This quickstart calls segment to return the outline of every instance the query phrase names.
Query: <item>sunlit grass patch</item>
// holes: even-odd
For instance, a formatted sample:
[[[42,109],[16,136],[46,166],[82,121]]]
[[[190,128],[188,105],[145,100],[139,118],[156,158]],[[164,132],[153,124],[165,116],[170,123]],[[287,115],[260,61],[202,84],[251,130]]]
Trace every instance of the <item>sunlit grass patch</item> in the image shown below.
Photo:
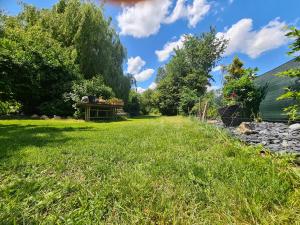
[[[22,121],[14,120],[0,122],[0,220],[2,224],[25,223],[46,223],[95,224],[99,223],[136,224],[154,223],[161,224],[177,223],[182,224],[296,224],[300,222],[299,185],[299,175],[286,157],[260,156],[259,148],[249,147],[229,137],[226,133],[212,126],[182,117],[149,117],[109,123],[89,123],[70,120],[63,121],[49,120],[45,121],[31,120]]]

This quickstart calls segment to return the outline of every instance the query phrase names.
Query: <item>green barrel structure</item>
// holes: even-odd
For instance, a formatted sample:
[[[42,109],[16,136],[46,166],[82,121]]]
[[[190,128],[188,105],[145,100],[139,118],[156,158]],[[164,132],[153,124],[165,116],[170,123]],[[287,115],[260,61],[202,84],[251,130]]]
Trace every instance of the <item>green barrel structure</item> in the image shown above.
[[[277,98],[284,93],[284,88],[291,87],[300,88],[300,82],[299,78],[279,77],[275,75],[279,73],[291,69],[300,68],[300,62],[294,61],[296,60],[292,60],[256,78],[255,83],[257,86],[262,87],[267,86],[265,99],[260,103],[260,112],[261,116],[264,121],[277,122],[288,122],[288,117],[283,111],[284,108],[294,103],[290,100],[284,100],[276,101]]]

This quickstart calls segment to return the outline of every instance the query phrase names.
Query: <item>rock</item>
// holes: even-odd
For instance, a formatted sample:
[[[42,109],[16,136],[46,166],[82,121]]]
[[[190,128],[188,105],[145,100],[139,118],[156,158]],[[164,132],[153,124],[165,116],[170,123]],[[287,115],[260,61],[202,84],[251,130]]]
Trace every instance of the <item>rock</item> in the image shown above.
[[[63,119],[59,116],[54,115],[53,119],[57,119],[58,120]]]
[[[300,154],[300,130],[293,130],[289,129],[289,126],[283,123],[278,123],[264,122],[260,123],[250,122],[252,123],[243,123],[238,129],[226,127],[233,136],[249,144],[254,145],[262,144],[265,148],[277,153],[282,152],[295,153]],[[290,128],[294,129],[298,126],[294,125]],[[240,132],[243,131],[244,133]]]
[[[287,140],[283,140],[282,144],[281,145],[286,148],[290,146]]]
[[[242,122],[244,123],[241,123],[237,129],[237,130],[239,133],[248,135],[253,134],[257,134],[258,132],[254,130],[253,125],[252,127],[250,123]]]
[[[272,142],[275,144],[277,144],[281,142],[280,140],[273,140]]]
[[[33,119],[38,119],[40,117],[36,114],[34,114],[30,117]]]
[[[300,131],[300,123],[295,123],[297,124],[290,125],[289,128],[290,131]]]
[[[83,98],[82,96],[81,102],[84,103],[89,103],[89,99],[88,96],[84,96]]]
[[[45,115],[43,115],[39,118],[45,120],[49,119],[49,117]]]
[[[207,120],[207,123],[210,124],[218,124],[220,122],[217,120]]]
[[[266,141],[262,141],[261,144],[264,145],[264,146],[268,144],[268,142]]]
[[[270,133],[268,130],[264,129],[260,131],[259,130],[259,134],[265,135]]]

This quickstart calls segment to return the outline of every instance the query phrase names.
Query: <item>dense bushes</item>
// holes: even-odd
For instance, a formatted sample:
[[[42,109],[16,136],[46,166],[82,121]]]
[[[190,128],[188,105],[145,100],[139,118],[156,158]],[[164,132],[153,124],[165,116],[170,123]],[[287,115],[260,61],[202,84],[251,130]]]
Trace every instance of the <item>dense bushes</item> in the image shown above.
[[[141,106],[141,110],[142,114],[146,115],[151,114],[159,114],[158,103],[158,93],[154,90],[149,89],[147,90],[141,94],[140,100]]]
[[[103,17],[102,9],[91,3],[84,3],[78,0],[61,0],[51,9],[40,10],[24,4],[22,13],[16,16],[1,15],[0,20],[1,31],[0,36],[0,101],[16,100],[22,104],[22,109],[27,115],[31,113],[69,115],[74,111],[69,103],[65,103],[63,96],[74,88],[73,83],[86,85],[91,79],[91,83],[95,82],[94,78],[101,79],[101,90],[112,95],[127,100],[130,88],[129,79],[123,75],[122,66],[125,55],[125,51],[116,32],[110,27],[110,22]]]
[[[237,104],[242,107],[247,117],[255,117],[258,115],[259,109],[260,104],[263,99],[265,95],[266,87],[261,88],[255,87],[254,81],[256,74],[257,69],[253,69],[249,68],[247,69],[243,68],[243,63],[238,59],[240,58],[235,57],[232,63],[223,69],[229,73],[225,76],[226,80],[223,89],[223,94],[225,102],[229,105],[233,105]]]
[[[62,94],[71,88],[72,81],[80,79],[80,75],[78,67],[75,63],[75,58],[68,49],[62,48],[61,45],[48,34],[42,31],[36,26],[26,28],[22,28],[20,24],[16,22],[17,21],[13,19],[9,20],[14,26],[5,23],[4,35],[1,37],[0,42],[1,49],[0,54],[1,81],[0,88],[5,91],[1,94],[1,100],[5,100],[14,99],[22,103],[24,113],[39,113],[43,109],[43,105],[51,104],[50,105],[56,104],[56,107],[63,106]],[[61,107],[56,110],[61,110]]]
[[[115,96],[115,95],[111,88],[105,85],[102,77],[100,75],[98,76],[93,78],[89,80],[84,80],[75,82],[72,86],[71,92],[65,95],[67,100],[71,100],[74,103],[80,102],[81,98],[84,96],[94,96],[101,97],[104,99],[109,99]]]

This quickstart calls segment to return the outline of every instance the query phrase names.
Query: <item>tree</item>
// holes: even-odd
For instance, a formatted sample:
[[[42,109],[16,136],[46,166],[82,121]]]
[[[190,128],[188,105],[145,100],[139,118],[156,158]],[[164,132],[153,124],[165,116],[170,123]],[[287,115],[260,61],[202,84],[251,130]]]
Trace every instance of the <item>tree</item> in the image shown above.
[[[73,81],[79,81],[91,80],[98,77],[102,79],[104,85],[110,87],[116,96],[127,101],[130,88],[130,81],[128,77],[124,76],[122,66],[126,53],[117,34],[111,26],[111,20],[106,20],[103,14],[102,9],[91,3],[78,0],[60,0],[53,8],[40,10],[23,3],[23,11],[17,16],[0,15],[0,22],[0,100],[6,101],[14,99],[20,102],[23,106],[24,113],[62,114],[60,115],[72,114],[72,108],[70,104],[63,102],[63,94],[71,91]]]
[[[46,32],[45,32],[37,25],[29,27],[25,29],[19,21],[15,18],[5,18],[4,31],[3,35],[0,39],[0,65],[1,71],[0,84],[1,90],[5,90],[1,94],[1,100],[6,100],[15,99],[23,105],[23,110],[27,113],[34,113],[43,112],[41,105],[44,104],[53,105],[57,113],[64,114],[63,111],[68,111],[71,109],[70,105],[64,104],[62,96],[66,91],[70,90],[73,81],[81,78],[78,67],[75,62],[75,58],[72,54],[69,49],[63,47]]]
[[[157,71],[157,75],[155,79],[155,82],[158,83],[163,79],[164,79],[166,75],[166,71],[165,67],[159,67]]]
[[[158,111],[158,98],[157,91],[155,90],[147,89],[146,91],[141,94],[140,103],[141,101],[141,112],[145,115],[147,115],[151,113],[157,113]]]
[[[125,106],[125,111],[127,112],[132,116],[136,116],[140,115],[141,103],[140,96],[141,95],[133,90],[131,90],[129,94],[129,96],[127,104]]]
[[[185,115],[189,115],[192,110],[192,109],[195,105],[199,99],[197,95],[196,90],[192,90],[188,88],[184,88],[180,94],[179,111],[181,113]]]
[[[178,113],[181,97],[182,94],[188,92],[193,92],[198,97],[204,94],[212,78],[210,73],[220,59],[227,45],[227,41],[222,38],[217,38],[215,29],[211,29],[209,32],[196,36],[191,36],[193,35],[186,36],[182,49],[177,49],[174,56],[165,67],[163,72],[159,72],[163,74],[161,81],[158,83],[159,101],[159,106],[160,110],[163,114],[172,115]],[[183,112],[188,113],[184,109]]]
[[[300,88],[299,86],[295,87],[289,87],[284,90],[286,90],[284,94],[279,97],[278,100],[282,100],[286,99],[293,100],[294,104],[293,104],[289,106],[284,109],[288,116],[291,121],[299,120],[300,118]],[[290,55],[298,55],[295,59],[296,61],[300,61],[300,57],[298,53],[300,52],[300,30],[299,30],[294,27],[292,27],[290,32],[286,35],[289,37],[294,39],[294,41],[290,46],[291,51],[287,53]],[[299,68],[297,69],[291,69],[279,74],[279,76],[289,77],[290,78],[298,78],[298,83],[300,80],[300,70]]]
[[[55,5],[51,11],[47,10],[42,12],[41,25],[51,33],[52,37],[60,42],[65,46],[73,49],[74,53],[76,53],[76,60],[79,65],[80,70],[85,79],[90,79],[99,74],[103,76],[104,81],[106,85],[110,86],[119,98],[127,99],[130,88],[130,82],[128,77],[124,77],[122,66],[126,55],[126,51],[120,41],[119,37],[115,31],[110,25],[111,23],[111,19],[106,20],[103,13],[103,9],[90,2],[82,2],[79,0],[61,0]]]
[[[243,68],[244,64],[237,56],[235,56],[232,63],[227,66],[224,66],[223,69],[225,71],[228,73],[226,77],[225,76],[226,80],[237,79],[241,78],[245,73],[245,69]]]

